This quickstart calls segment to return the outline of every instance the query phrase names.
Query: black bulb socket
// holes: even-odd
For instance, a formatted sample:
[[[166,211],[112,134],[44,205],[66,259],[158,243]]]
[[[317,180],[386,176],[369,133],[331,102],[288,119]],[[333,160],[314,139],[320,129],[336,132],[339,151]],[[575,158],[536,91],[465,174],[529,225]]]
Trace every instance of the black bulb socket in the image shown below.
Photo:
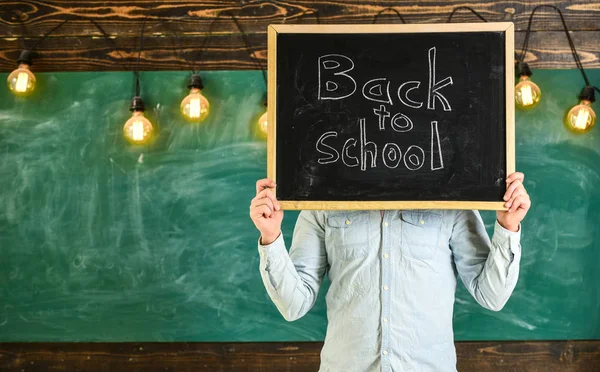
[[[134,96],[131,101],[130,111],[134,112],[135,111],[141,111],[141,112],[145,111],[145,108],[144,103],[141,97],[139,96]]]
[[[32,65],[33,53],[32,51],[28,50],[23,50],[17,60],[17,65],[26,64],[30,66]]]
[[[581,100],[586,100],[591,102],[595,102],[595,88],[592,86],[585,86],[579,96],[580,101]]]
[[[190,89],[194,88],[202,90],[204,87],[203,82],[199,74],[192,74],[190,80],[188,87]]]
[[[526,62],[519,62],[518,65],[518,70],[519,76],[530,76],[532,75],[532,71],[531,70]]]

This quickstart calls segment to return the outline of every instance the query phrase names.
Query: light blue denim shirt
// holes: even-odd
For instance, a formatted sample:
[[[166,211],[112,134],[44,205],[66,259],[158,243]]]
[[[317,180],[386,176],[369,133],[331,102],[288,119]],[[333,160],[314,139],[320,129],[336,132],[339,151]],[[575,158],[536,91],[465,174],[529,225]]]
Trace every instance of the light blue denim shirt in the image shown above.
[[[477,302],[487,309],[499,311],[508,300],[517,282],[521,250],[520,232],[510,232],[496,222],[494,235],[490,241],[478,211],[428,210],[377,211],[302,211],[298,217],[288,255],[282,235],[270,245],[259,245],[261,275],[268,294],[285,319],[291,322],[305,315],[314,305],[323,277],[327,272],[331,283],[326,296],[328,325],[321,357],[320,372],[411,371],[456,371],[456,356],[452,329],[453,308],[458,275]]]

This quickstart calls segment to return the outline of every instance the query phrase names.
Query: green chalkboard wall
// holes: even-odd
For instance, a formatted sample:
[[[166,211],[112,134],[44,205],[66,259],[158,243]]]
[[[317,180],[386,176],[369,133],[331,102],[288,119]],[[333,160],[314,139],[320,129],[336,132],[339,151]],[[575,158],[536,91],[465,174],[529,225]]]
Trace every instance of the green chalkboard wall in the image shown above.
[[[185,124],[177,112],[180,101],[186,94],[186,72],[142,72],[142,91],[149,113],[161,134],[150,148],[132,148],[122,137],[121,127],[127,119],[133,81],[130,73],[40,73],[37,94],[27,99],[13,98],[6,89],[0,89],[0,341],[288,341],[323,340],[326,327],[324,287],[313,310],[301,320],[289,324],[278,313],[264,291],[258,271],[257,234],[248,216],[248,204],[254,193],[254,181],[266,175],[266,145],[252,129],[263,108],[262,103],[265,88],[260,72],[220,71],[203,74],[212,110],[209,120],[201,126]],[[526,183],[534,204],[523,230],[522,274],[514,295],[502,312],[496,313],[479,308],[462,287],[456,296],[455,327],[457,340],[552,339],[600,339],[600,127],[583,136],[572,135],[562,128],[561,119],[582,87],[578,71],[537,71],[533,77],[544,93],[543,101],[533,112],[517,113],[517,168],[526,173]],[[284,233],[289,237],[298,213],[286,212]],[[592,82],[600,82],[600,70],[588,71]],[[483,215],[490,229],[495,217],[489,211]]]

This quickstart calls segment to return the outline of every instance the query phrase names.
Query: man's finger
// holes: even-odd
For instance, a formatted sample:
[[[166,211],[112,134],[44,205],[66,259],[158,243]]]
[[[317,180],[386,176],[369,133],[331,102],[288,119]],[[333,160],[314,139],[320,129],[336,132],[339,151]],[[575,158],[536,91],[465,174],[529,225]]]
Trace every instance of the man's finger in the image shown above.
[[[521,172],[515,172],[513,173],[507,177],[506,182],[509,183],[513,182],[514,180],[519,179],[522,183],[524,180],[524,174]]]
[[[519,172],[514,172],[516,173],[513,173],[506,178],[506,182],[507,190],[509,186],[516,181],[520,181],[522,184],[524,181],[524,174]]]
[[[530,203],[529,198],[525,195],[521,195],[516,198],[515,199],[511,206],[509,210],[511,213],[516,211],[520,208],[527,210],[529,207]]]
[[[521,195],[525,195],[527,194],[524,188],[519,188],[515,190],[510,197],[510,199],[505,203],[506,207],[511,207],[511,206],[516,198]]]
[[[504,196],[504,200],[509,200],[512,196],[515,190],[522,185],[521,181],[517,179],[511,183],[510,184],[507,189]]]
[[[263,198],[265,197],[261,198],[257,198],[253,199],[250,205],[250,209],[256,208],[257,206],[264,205],[269,205],[270,207],[274,206],[272,205],[272,201],[268,198]]]
[[[266,188],[272,188],[276,187],[276,183],[269,179],[264,179],[258,180],[256,183],[256,192],[257,194],[261,191]]]
[[[269,218],[272,214],[272,210],[266,205],[262,205],[253,209],[253,215],[258,216],[258,217],[262,216],[265,218]]]
[[[530,209],[531,205],[531,200],[529,196],[530,195],[525,195],[521,203],[518,207],[520,209],[522,209],[526,211],[526,212]]]
[[[257,198],[269,198],[272,202],[276,210],[279,210],[279,204],[275,196],[274,192],[270,189],[263,189],[257,196]]]
[[[251,208],[255,208],[264,205],[268,206],[271,210],[275,210],[276,209],[273,204],[272,200],[268,198],[260,198],[262,199],[258,199],[252,204]]]
[[[519,196],[514,200],[509,209],[509,213],[513,213],[518,209],[522,202],[522,196]]]

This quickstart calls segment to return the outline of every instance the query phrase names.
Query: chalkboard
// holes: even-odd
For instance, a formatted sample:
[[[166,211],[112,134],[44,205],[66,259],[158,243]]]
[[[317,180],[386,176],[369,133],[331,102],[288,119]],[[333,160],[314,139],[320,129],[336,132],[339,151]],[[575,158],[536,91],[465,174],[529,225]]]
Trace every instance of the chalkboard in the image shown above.
[[[266,176],[267,145],[253,130],[262,112],[265,88],[261,71],[216,71],[203,73],[204,91],[211,104],[211,114],[203,125],[190,125],[183,120],[177,107],[188,91],[186,72],[141,72],[142,90],[149,117],[157,127],[158,139],[150,148],[132,148],[122,136],[122,126],[131,114],[128,109],[133,80],[130,73],[101,72],[37,73],[38,93],[26,99],[15,98],[5,89],[0,89],[0,341],[208,341],[323,341],[327,325],[325,296],[329,285],[325,280],[314,307],[303,318],[290,323],[284,320],[266,293],[259,272],[258,233],[248,216],[248,204],[255,194],[255,181]],[[600,186],[600,127],[582,136],[568,132],[561,123],[564,115],[577,101],[581,86],[581,72],[574,70],[534,70],[533,78],[545,95],[536,110],[516,113],[517,169],[525,173],[525,185],[534,204],[523,224],[521,273],[513,295],[501,312],[491,312],[478,305],[459,281],[454,316],[454,328],[456,340],[600,339]],[[282,230],[288,245],[298,212],[286,210]],[[493,231],[495,212],[482,213],[489,233]],[[600,68],[586,71],[591,81],[600,81]]]
[[[513,23],[488,23],[483,24],[429,25],[326,25],[272,25],[269,30],[269,87],[272,129],[269,134],[269,174],[277,183],[277,196],[284,209],[377,209],[420,208],[503,209],[502,197],[506,188],[505,178],[514,171]]]

